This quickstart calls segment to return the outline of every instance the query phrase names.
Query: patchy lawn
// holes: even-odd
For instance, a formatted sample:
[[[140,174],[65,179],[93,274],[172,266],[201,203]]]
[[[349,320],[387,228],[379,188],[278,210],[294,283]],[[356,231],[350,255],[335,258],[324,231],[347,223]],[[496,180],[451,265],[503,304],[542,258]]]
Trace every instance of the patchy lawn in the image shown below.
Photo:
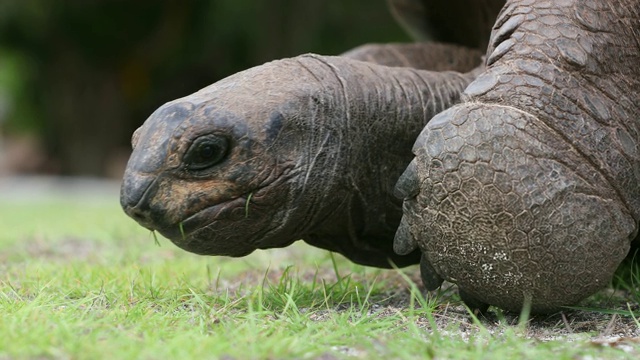
[[[50,196],[8,194],[9,190],[0,186],[0,358],[124,359],[197,358],[243,359],[262,358],[299,358],[322,359],[347,358],[380,359],[403,358],[550,358],[559,359],[636,358],[640,355],[640,324],[631,314],[640,312],[639,269],[621,271],[617,284],[581,303],[582,310],[568,310],[561,314],[526,319],[492,309],[486,317],[476,319],[459,303],[453,285],[436,293],[425,293],[419,284],[417,267],[400,271],[365,268],[301,243],[286,249],[260,251],[241,259],[204,257],[186,253],[160,237],[158,246],[149,232],[136,225],[120,211],[116,192],[93,196],[91,191]]]

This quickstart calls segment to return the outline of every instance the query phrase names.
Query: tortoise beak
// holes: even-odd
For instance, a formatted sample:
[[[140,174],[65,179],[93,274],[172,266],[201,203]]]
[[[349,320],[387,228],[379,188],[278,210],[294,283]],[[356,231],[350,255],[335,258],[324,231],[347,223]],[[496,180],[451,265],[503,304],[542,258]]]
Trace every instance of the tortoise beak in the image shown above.
[[[150,200],[154,195],[157,190],[155,184],[156,177],[147,175],[133,174],[127,171],[122,183],[120,195],[120,203],[125,213],[132,218],[142,226],[148,229],[153,230],[157,228],[158,220],[157,216],[154,216],[150,206]]]

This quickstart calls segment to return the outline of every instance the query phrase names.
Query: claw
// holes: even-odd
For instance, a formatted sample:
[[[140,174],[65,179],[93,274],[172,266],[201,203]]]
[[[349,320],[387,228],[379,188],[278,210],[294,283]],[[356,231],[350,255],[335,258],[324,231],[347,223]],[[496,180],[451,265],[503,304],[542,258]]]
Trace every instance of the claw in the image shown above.
[[[437,274],[430,262],[424,254],[422,254],[420,262],[420,266],[421,278],[423,283],[425,287],[428,291],[432,291],[437,289],[440,287],[444,280],[441,276]]]
[[[458,292],[461,299],[468,308],[472,311],[474,315],[483,314],[488,310],[489,305],[477,299],[473,296],[466,292],[462,289],[458,287]]]
[[[403,200],[415,197],[420,191],[419,177],[417,175],[415,159],[410,162],[410,163],[406,169],[403,173],[399,178],[394,188],[394,196],[399,199]]]
[[[400,224],[396,232],[393,244],[393,249],[396,254],[401,255],[406,255],[418,248],[418,246],[412,235],[410,231],[409,225],[407,221],[405,216],[403,216]]]

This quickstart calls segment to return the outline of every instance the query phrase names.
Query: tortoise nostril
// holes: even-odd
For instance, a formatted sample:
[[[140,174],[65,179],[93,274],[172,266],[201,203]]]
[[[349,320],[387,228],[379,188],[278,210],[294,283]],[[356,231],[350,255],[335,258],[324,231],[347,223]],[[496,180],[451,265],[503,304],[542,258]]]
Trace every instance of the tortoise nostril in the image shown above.
[[[142,182],[138,177],[133,179],[126,179],[121,190],[121,196],[120,200],[122,208],[125,213],[141,225],[148,228],[152,222],[151,210],[149,206],[149,196],[153,195],[149,191],[152,187],[153,182],[145,178]]]
[[[130,174],[126,173],[121,188],[120,199],[121,205],[126,211],[135,209],[145,202],[148,198],[154,196],[149,192],[152,192],[156,178],[152,176],[144,176],[136,174]]]
[[[158,226],[154,224],[154,220],[150,211],[136,207],[124,207],[125,213],[139,224],[144,227],[148,229],[152,230]]]
[[[146,215],[146,213],[136,208],[132,208],[127,211],[130,217],[131,217],[138,222],[145,222],[148,218]]]

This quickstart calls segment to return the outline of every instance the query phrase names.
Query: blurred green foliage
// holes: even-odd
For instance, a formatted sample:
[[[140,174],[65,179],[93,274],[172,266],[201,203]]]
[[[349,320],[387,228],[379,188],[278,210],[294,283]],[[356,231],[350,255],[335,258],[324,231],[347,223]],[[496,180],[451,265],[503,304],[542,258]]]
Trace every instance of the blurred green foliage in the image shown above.
[[[275,59],[306,53],[337,54],[367,42],[409,41],[394,22],[383,0],[112,0],[1,0],[0,5],[0,125],[6,134],[26,131],[38,135],[46,146],[48,156],[62,174],[104,175],[110,161],[127,157],[130,135],[153,110],[165,102],[188,94],[235,72]]]
[[[13,50],[0,48],[0,125],[2,125],[2,120],[12,115],[13,122],[9,124],[18,129],[37,130],[38,124],[37,118],[29,105],[30,96],[27,84],[32,81],[33,69],[28,58]]]

